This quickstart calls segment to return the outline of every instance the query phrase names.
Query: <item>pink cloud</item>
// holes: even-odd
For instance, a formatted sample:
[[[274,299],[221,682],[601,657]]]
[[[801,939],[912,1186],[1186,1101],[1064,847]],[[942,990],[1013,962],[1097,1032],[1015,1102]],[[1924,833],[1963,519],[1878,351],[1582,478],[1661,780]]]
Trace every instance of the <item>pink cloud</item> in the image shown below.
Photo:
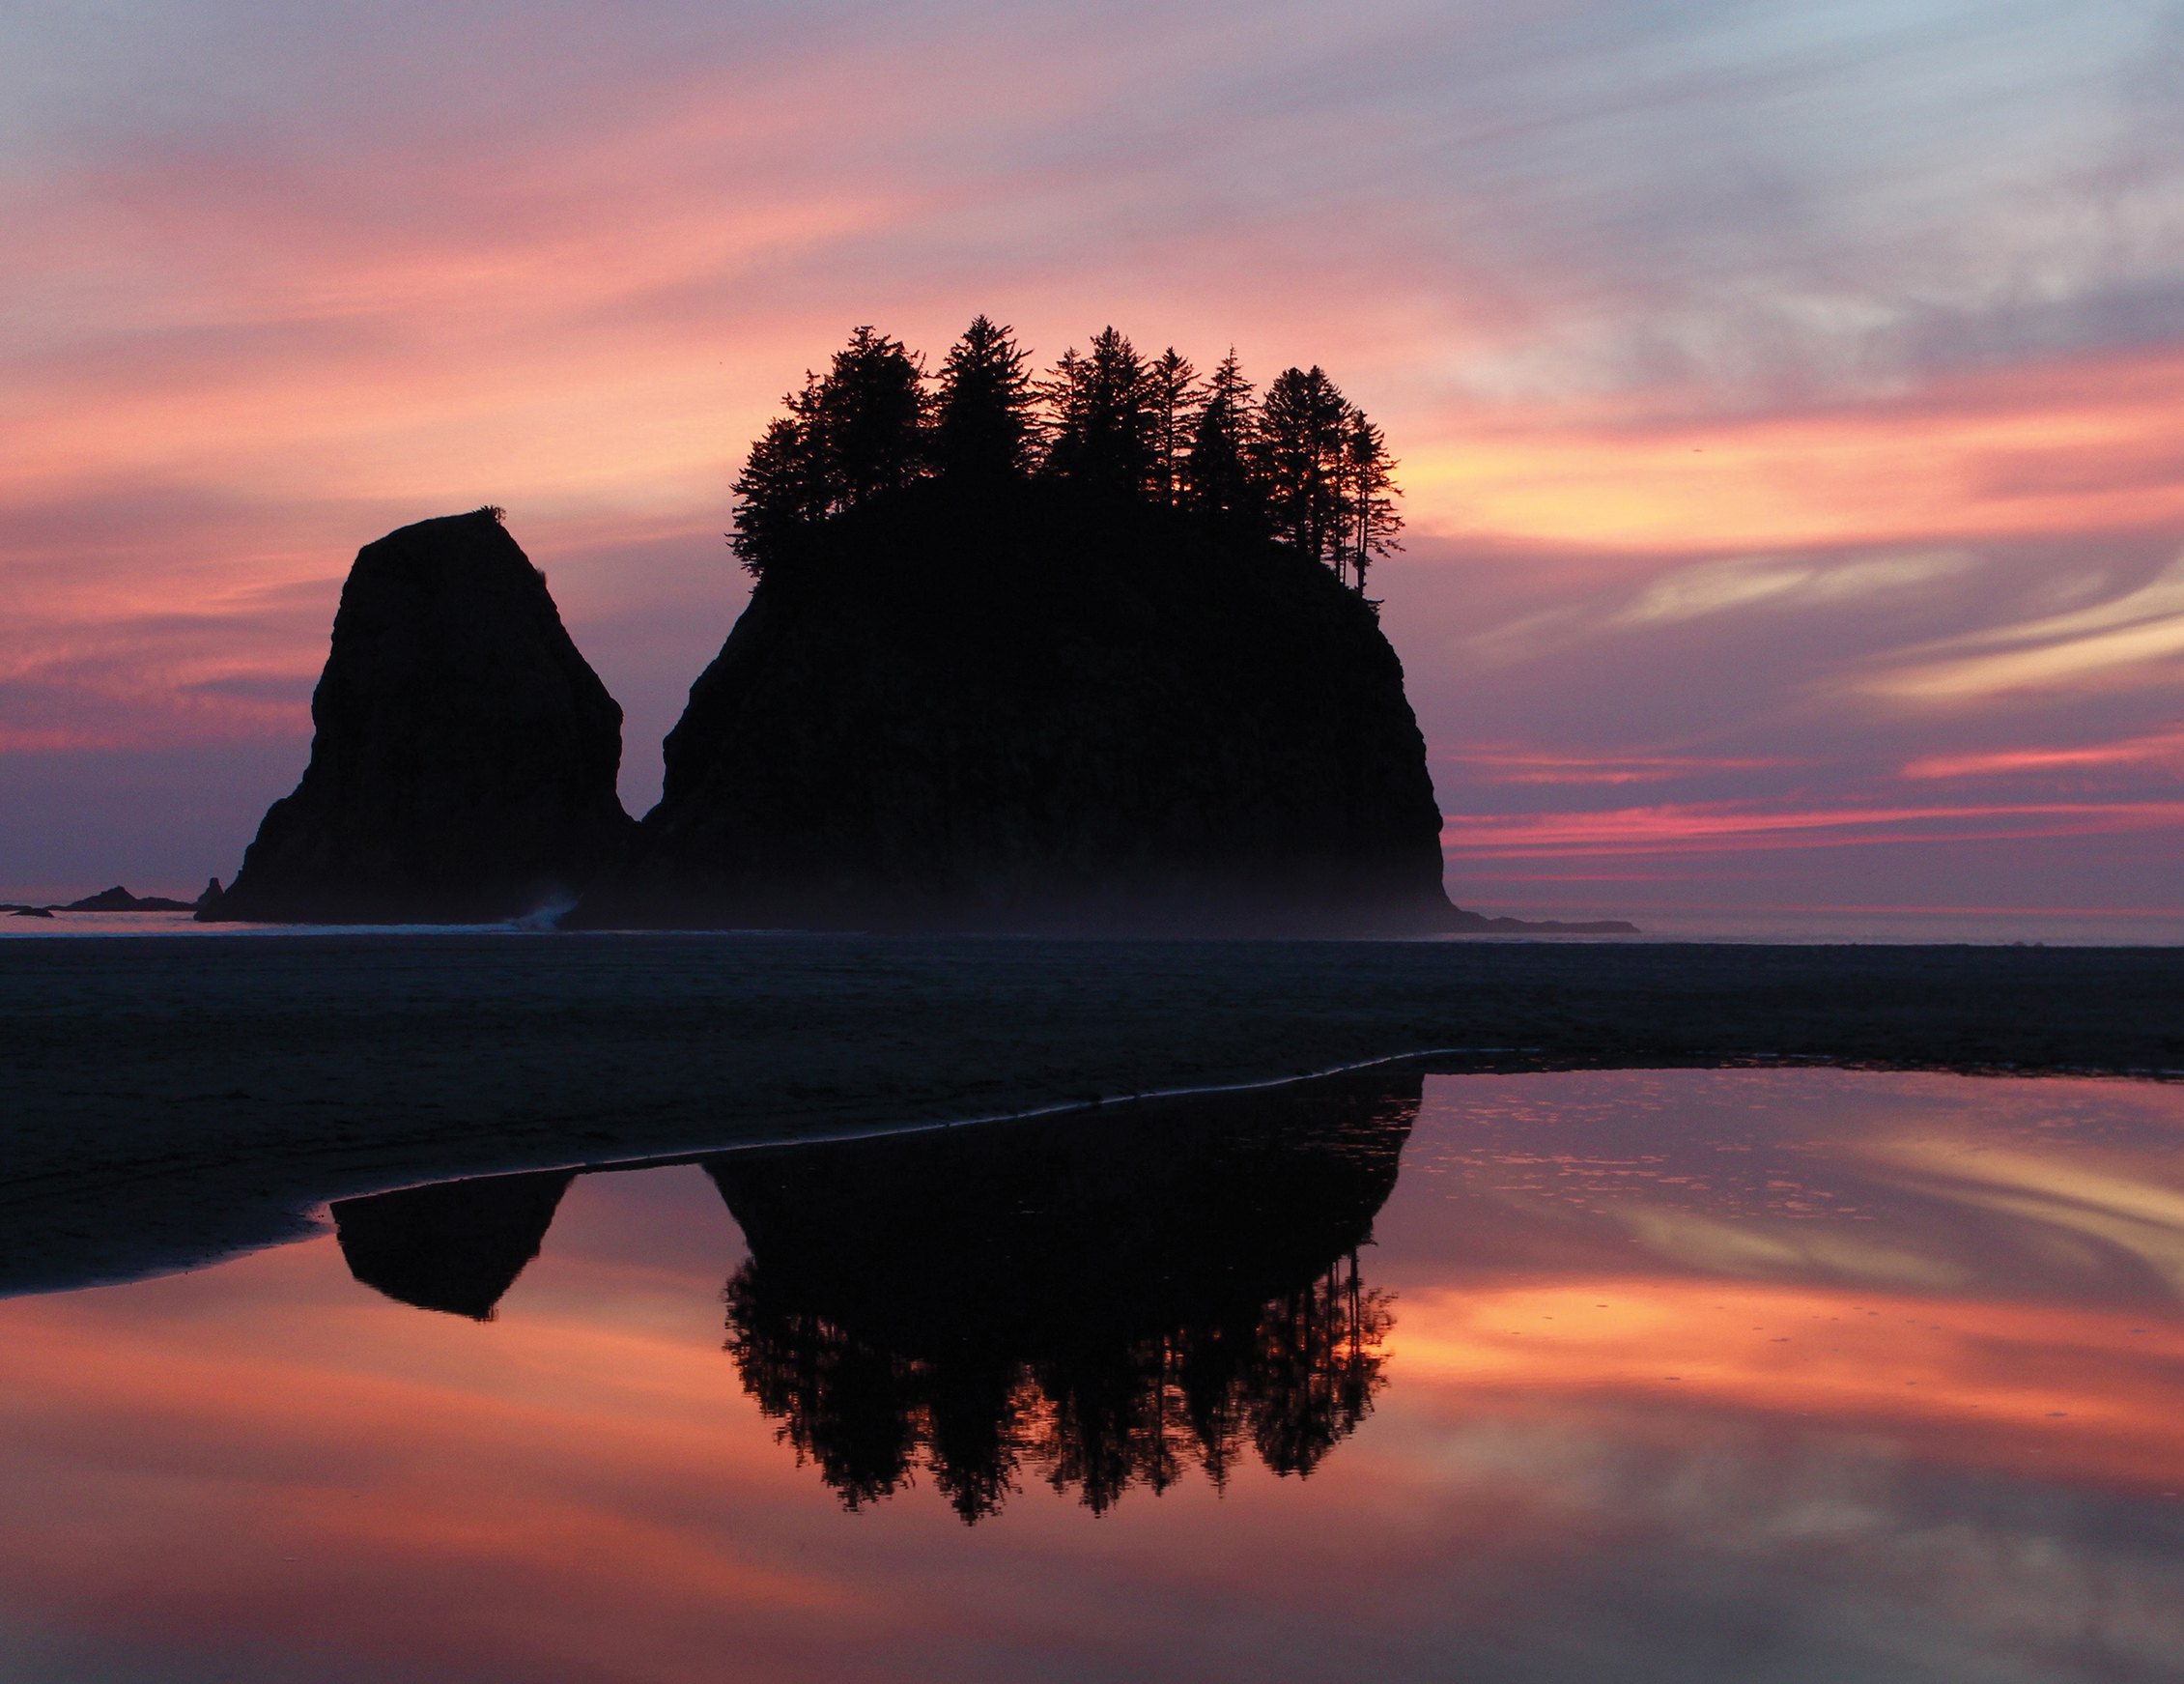
[[[2007,775],[2084,768],[2144,765],[2184,771],[2184,730],[2071,748],[2001,750],[1982,753],[1927,756],[1907,763],[1900,772],[1901,777],[1933,780]]]
[[[1809,763],[1802,759],[1774,756],[1727,756],[1594,754],[1534,751],[1512,745],[1472,745],[1434,753],[1432,762],[1461,768],[1475,781],[1502,785],[1614,785],[1666,781],[1697,775],[1780,768]]]
[[[2129,803],[2046,803],[2004,806],[1842,808],[1771,811],[1737,803],[1668,805],[1586,813],[1455,816],[1444,819],[1443,851],[1453,859],[1729,853],[1788,848],[1833,848],[1907,842],[1957,843],[2012,839],[2091,836],[2141,831],[2184,830],[2184,801]]]

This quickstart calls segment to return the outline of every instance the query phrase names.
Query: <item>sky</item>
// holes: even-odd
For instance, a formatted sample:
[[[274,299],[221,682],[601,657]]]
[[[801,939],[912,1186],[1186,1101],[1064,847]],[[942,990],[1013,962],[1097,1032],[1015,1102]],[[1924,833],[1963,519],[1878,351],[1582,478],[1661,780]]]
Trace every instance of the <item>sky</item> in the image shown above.
[[[2184,909],[2184,7],[2143,0],[1370,0],[1162,6],[356,0],[337,9],[240,0],[7,0],[0,66],[0,896],[185,892],[233,872],[267,803],[292,788],[309,754],[308,698],[355,550],[399,524],[495,502],[549,580],[575,640],[627,710],[623,800],[639,813],[658,796],[659,741],[741,607],[728,480],[782,393],[865,322],[938,356],[978,311],[1009,323],[1044,361],[1108,325],[1208,365],[1233,345],[1256,378],[1319,362],[1384,427],[1402,466],[1406,550],[1374,573],[1440,792],[1452,898],[1488,908],[2071,908],[2131,919]]]

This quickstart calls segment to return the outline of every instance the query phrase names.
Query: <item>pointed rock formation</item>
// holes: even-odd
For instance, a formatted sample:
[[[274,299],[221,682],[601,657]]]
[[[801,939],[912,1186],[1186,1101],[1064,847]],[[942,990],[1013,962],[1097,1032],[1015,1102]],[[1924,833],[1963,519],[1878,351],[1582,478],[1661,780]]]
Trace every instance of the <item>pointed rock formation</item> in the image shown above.
[[[198,909],[205,921],[465,922],[505,919],[576,895],[619,858],[635,830],[615,796],[622,711],[572,643],[540,574],[501,525],[498,510],[486,509],[410,525],[361,549],[344,587],[327,662],[311,703],[316,731],[310,763],[297,791],[270,807],[233,884]]]

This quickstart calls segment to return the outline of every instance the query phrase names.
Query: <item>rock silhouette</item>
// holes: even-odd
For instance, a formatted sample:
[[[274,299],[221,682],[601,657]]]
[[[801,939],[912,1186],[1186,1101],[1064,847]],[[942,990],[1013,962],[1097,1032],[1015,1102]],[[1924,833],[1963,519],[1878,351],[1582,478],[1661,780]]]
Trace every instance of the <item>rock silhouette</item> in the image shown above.
[[[1044,483],[993,487],[974,499],[923,482],[829,520],[795,565],[770,568],[667,743],[664,798],[645,819],[641,866],[585,920],[847,928],[1237,931],[1448,928],[1463,923],[1442,894],[1438,811],[1399,662],[1369,605],[1316,561],[1260,538],[1213,535],[1158,509],[1103,506]]]
[[[619,857],[635,830],[615,796],[622,711],[568,639],[545,582],[491,509],[406,526],[360,550],[344,587],[327,662],[312,700],[315,734],[310,763],[297,791],[270,807],[233,884],[198,908],[206,921],[462,922],[509,918],[556,900],[566,904]]]
[[[237,878],[193,903],[199,921],[485,923],[546,910],[584,925],[1210,934],[1356,934],[1427,930],[1629,930],[1628,925],[1530,925],[1454,909],[1441,892],[1440,817],[1400,666],[1371,605],[1323,565],[1251,529],[1209,528],[1161,507],[1121,505],[1046,481],[923,481],[844,512],[810,531],[793,564],[770,567],[666,744],[664,798],[639,827],[618,806],[621,711],[570,641],[540,575],[489,509],[405,527],[358,552],[312,705],[316,735],[301,785],[268,811]]]
[[[1212,1096],[1098,1116],[721,1158],[708,1165],[752,1251],[727,1289],[729,1345],[749,1392],[852,1509],[929,1476],[966,1523],[996,1513],[1030,1472],[1102,1511],[1134,1486],[1162,1491],[1195,1466],[1219,1485],[1248,1456],[1278,1473],[1305,1475],[1364,1418],[1384,1380],[1380,1345],[1393,1320],[1385,1299],[1360,1281],[1356,1257],[1393,1185],[1422,1090],[1419,1076],[1378,1075],[1273,1094]]]
[[[155,896],[139,897],[133,895],[123,886],[118,885],[56,908],[65,911],[191,911],[197,903]]]
[[[401,1302],[482,1321],[491,1320],[498,1300],[537,1253],[574,1171],[557,1171],[476,1179],[403,1189],[331,1203],[338,1242],[355,1279]]]

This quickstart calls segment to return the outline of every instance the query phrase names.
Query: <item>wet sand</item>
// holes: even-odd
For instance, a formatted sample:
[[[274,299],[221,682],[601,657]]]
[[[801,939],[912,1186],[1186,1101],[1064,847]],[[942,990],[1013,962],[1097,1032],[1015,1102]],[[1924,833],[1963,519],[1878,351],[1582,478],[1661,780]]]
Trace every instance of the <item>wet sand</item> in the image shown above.
[[[452,934],[16,941],[0,950],[0,1038],[12,1082],[0,1137],[0,1291],[40,1290],[176,1268],[300,1233],[321,1201],[421,1181],[965,1119],[1167,1090],[1284,1078],[1387,1056],[1430,1052],[1437,1069],[1711,1063],[1765,1055],[1967,1070],[2184,1072],[2184,950],[1314,942],[1096,942],[674,935],[528,936]]]

